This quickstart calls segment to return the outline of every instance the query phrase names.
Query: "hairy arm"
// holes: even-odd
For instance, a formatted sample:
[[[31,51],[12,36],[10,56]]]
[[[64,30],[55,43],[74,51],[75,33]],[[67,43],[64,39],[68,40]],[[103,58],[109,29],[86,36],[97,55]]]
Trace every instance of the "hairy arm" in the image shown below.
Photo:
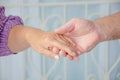
[[[101,33],[101,41],[105,41],[117,39],[120,39],[120,12],[117,13],[103,18],[98,19],[94,21],[98,29],[99,33]]]

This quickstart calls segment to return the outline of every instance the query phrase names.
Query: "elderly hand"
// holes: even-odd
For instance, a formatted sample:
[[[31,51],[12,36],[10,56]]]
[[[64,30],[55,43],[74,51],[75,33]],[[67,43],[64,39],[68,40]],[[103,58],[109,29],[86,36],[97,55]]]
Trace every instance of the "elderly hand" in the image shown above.
[[[33,49],[40,53],[42,53],[42,54],[52,58],[59,59],[59,58],[58,54],[57,54],[51,50],[53,47],[58,49],[61,50],[62,50],[68,53],[72,56],[76,56],[76,49],[74,44],[71,44],[73,43],[69,40],[65,38],[68,38],[62,35],[51,32],[49,32],[41,31],[40,29],[30,28],[27,30],[26,29],[27,34],[26,35],[26,39],[27,41]]]
[[[77,53],[81,54],[89,51],[96,46],[96,43],[97,45],[100,41],[100,35],[97,27],[95,23],[94,22],[82,19],[73,19],[58,29],[54,31],[59,34],[63,34],[70,38],[77,46],[77,50],[78,48],[79,50]],[[69,59],[73,59],[76,58],[69,55],[69,54],[63,51],[60,53],[63,54],[63,55],[68,57]]]

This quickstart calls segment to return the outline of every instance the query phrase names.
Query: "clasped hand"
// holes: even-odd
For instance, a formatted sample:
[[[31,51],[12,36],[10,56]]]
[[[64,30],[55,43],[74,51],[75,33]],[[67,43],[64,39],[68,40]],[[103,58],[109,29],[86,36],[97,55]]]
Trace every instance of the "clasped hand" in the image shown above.
[[[36,29],[31,30],[31,31],[27,37],[28,42],[32,48],[36,50],[36,51],[45,55],[52,58],[59,59],[59,54],[61,54],[66,57],[70,59],[71,60],[78,60],[78,56],[81,55],[81,54],[89,51],[93,48],[99,43],[101,39],[100,40],[100,35],[95,23],[91,21],[82,19],[73,19],[71,20],[67,23],[65,24],[61,27],[57,29],[53,32],[51,32],[39,31],[38,29],[34,30]]]

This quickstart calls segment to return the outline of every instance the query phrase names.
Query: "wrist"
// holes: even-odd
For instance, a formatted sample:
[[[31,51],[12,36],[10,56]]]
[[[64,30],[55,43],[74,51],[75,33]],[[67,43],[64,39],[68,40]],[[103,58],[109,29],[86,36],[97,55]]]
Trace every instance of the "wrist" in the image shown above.
[[[120,14],[118,13],[113,15],[112,15],[101,18],[94,21],[95,25],[97,25],[98,31],[101,35],[102,39],[102,41],[106,41],[110,40],[119,39],[120,37],[120,33],[119,35],[120,32],[120,28],[119,30],[120,23],[119,25],[120,17],[119,19]]]
[[[104,29],[104,24],[103,24],[98,21],[94,21],[94,23],[97,33],[99,37],[100,42],[102,42],[106,40],[107,38],[107,36]]]
[[[42,31],[42,30],[30,27],[26,26],[28,27],[25,27],[24,31],[25,35],[25,39],[28,44],[30,45],[31,41],[35,39],[33,38],[37,38],[35,37],[37,33],[38,34],[42,36],[42,33],[45,31]]]

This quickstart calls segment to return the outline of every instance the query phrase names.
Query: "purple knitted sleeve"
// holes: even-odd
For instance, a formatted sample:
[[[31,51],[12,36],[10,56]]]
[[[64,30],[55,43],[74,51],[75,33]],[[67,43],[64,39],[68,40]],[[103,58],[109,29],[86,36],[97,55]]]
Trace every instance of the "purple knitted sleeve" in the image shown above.
[[[0,56],[4,56],[8,55],[13,54],[9,49],[7,43],[8,45],[8,36],[10,31],[12,27],[19,24],[23,24],[22,19],[21,21],[20,17],[16,16],[11,16],[11,15],[7,17],[5,15],[5,8],[2,6],[0,6]]]

